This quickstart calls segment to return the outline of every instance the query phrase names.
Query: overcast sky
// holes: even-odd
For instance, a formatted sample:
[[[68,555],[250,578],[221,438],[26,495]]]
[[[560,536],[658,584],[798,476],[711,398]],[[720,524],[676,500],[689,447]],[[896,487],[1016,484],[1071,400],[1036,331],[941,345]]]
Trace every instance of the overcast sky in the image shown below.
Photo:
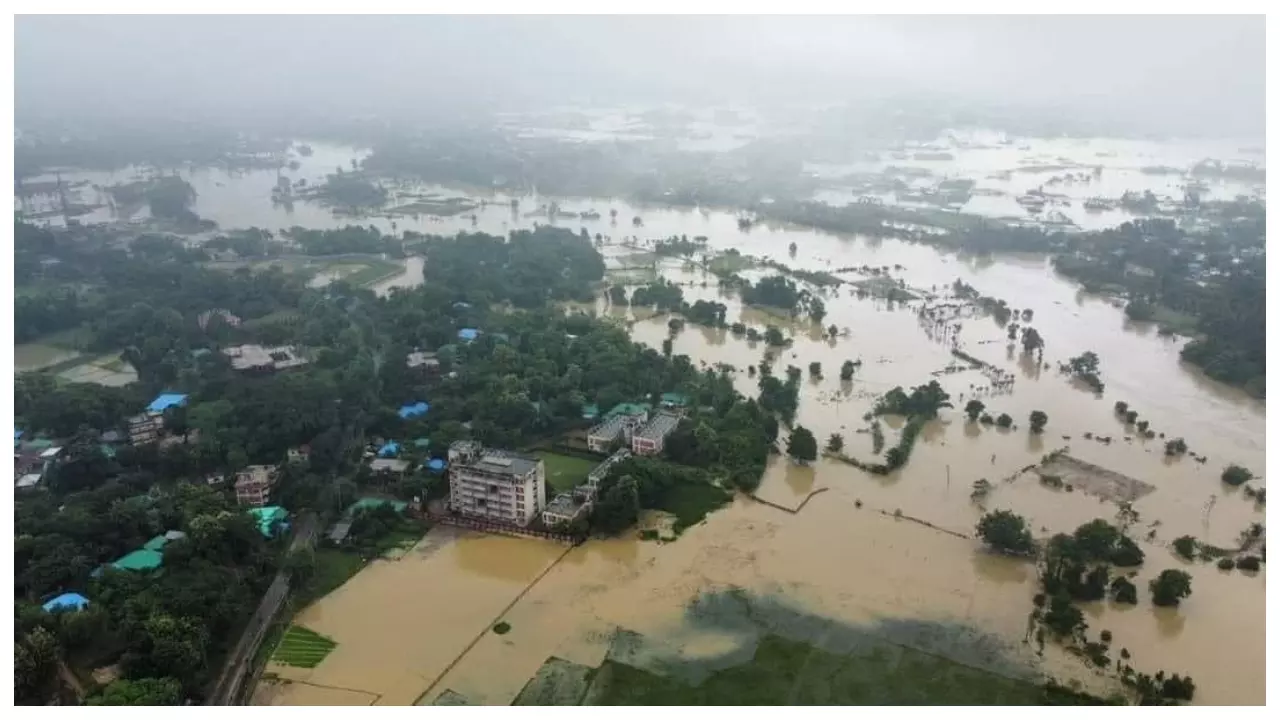
[[[787,100],[841,103],[896,90],[948,93],[990,102],[1064,106],[1090,119],[1138,122],[1154,131],[1261,136],[1264,127],[1265,27],[1262,17],[1005,16],[929,17],[567,17],[19,16],[15,18],[15,99],[20,120],[31,115],[272,115],[289,112],[436,116],[457,110],[561,105],[571,101],[604,103],[744,99],[765,103]]]

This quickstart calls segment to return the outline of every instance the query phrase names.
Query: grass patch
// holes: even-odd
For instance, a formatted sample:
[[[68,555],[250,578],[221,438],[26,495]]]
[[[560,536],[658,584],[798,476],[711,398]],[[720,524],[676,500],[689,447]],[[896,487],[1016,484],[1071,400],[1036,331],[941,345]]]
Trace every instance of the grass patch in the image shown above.
[[[395,262],[379,260],[360,261],[363,267],[343,276],[343,280],[357,286],[366,286],[374,284],[380,281],[399,274],[405,271],[405,265]]]
[[[285,325],[300,321],[302,316],[298,311],[291,309],[281,309],[262,316],[257,318],[246,320],[242,323],[242,327],[249,330],[257,330],[271,325],[280,324]]]
[[[682,483],[672,487],[665,492],[657,509],[670,513],[676,517],[672,529],[677,536],[685,529],[701,522],[707,515],[729,503],[732,498],[732,493],[709,483]]]
[[[970,667],[931,654],[882,642],[855,654],[837,654],[773,635],[762,637],[750,662],[714,672],[697,686],[608,659],[601,667],[588,695],[596,704],[607,705],[1022,705],[1057,704],[1044,687]]]
[[[1195,316],[1173,310],[1161,305],[1154,306],[1153,320],[1163,329],[1180,335],[1191,336],[1198,334],[1198,323]]]
[[[553,490],[557,492],[567,491],[584,482],[590,472],[599,463],[592,460],[549,452],[542,451],[535,454],[543,461],[545,466],[546,482],[549,487],[548,495]]]
[[[318,599],[334,591],[361,570],[366,565],[360,554],[329,548],[318,548],[315,552],[315,568],[306,582],[293,593],[293,603],[296,608],[301,609]]]
[[[315,667],[338,645],[333,640],[300,626],[292,625],[284,633],[271,658],[274,663],[310,669]]]
[[[882,275],[851,282],[854,287],[867,293],[872,297],[881,298],[891,298],[897,301],[904,301],[916,299],[916,295],[905,288],[900,287],[897,280],[887,276]]]
[[[750,257],[736,253],[719,253],[708,262],[708,270],[714,274],[733,274],[756,266],[756,264]]]
[[[38,342],[19,344],[14,346],[14,368],[20,372],[29,372],[41,370],[48,370],[56,372],[78,364],[88,359],[75,351]]]

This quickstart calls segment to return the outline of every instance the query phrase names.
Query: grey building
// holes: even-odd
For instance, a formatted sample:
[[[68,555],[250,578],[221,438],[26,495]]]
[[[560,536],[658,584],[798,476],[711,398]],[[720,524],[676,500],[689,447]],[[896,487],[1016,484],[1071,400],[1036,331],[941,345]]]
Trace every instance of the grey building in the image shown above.
[[[543,462],[537,458],[513,452],[486,448],[476,441],[458,441],[451,445],[448,452],[450,491],[450,506],[457,513],[476,518],[524,526],[539,516],[545,504],[545,471]]]

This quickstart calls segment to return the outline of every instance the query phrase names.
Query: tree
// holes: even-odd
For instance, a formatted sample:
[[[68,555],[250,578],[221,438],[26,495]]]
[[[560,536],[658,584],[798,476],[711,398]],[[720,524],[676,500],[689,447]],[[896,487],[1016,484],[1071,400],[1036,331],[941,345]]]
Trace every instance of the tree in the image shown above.
[[[787,340],[779,328],[775,326],[770,325],[765,328],[764,339],[767,344],[772,347],[779,347],[787,345]]]
[[[15,644],[15,700],[28,703],[37,703],[43,691],[53,679],[58,661],[58,648],[56,638],[44,628],[37,627]]]
[[[1124,401],[1117,401],[1114,406],[1115,412],[1118,415],[1124,415],[1128,410],[1128,403]]]
[[[840,379],[843,381],[847,381],[851,380],[856,370],[856,366],[854,362],[850,360],[845,360],[842,364],[840,372]]]
[[[1016,555],[1030,555],[1034,550],[1034,544],[1024,518],[1008,510],[997,510],[983,515],[977,526],[978,535],[990,548],[1002,553]]]
[[[1225,483],[1231,486],[1239,486],[1249,481],[1253,478],[1252,472],[1245,468],[1235,464],[1231,464],[1223,471],[1221,479]]]
[[[1035,410],[1030,413],[1029,421],[1031,432],[1037,434],[1042,432],[1048,420],[1047,414],[1039,410]]]
[[[809,363],[808,369],[810,376],[816,378],[822,378],[821,362],[816,361]]]
[[[1038,331],[1031,327],[1026,327],[1022,336],[1022,341],[1024,353],[1029,354],[1038,350],[1042,357],[1044,342]]]
[[[985,409],[985,404],[979,400],[973,399],[968,401],[964,409],[964,411],[970,422],[977,421],[979,417]]]
[[[1058,637],[1069,637],[1082,636],[1088,626],[1084,619],[1082,611],[1072,603],[1071,598],[1064,592],[1058,592],[1051,597],[1048,608],[1043,617],[1044,624]]]
[[[1006,413],[1001,413],[996,419],[996,425],[1001,428],[1007,428],[1011,427],[1013,421],[1011,416]]]
[[[1158,606],[1169,607],[1176,607],[1181,601],[1192,594],[1191,583],[1191,576],[1184,571],[1173,569],[1167,569],[1162,571],[1158,577],[1150,581],[1149,588],[1152,594],[1152,603]]]
[[[1196,555],[1197,543],[1193,536],[1185,535],[1175,539],[1172,544],[1175,551],[1180,557],[1189,560],[1194,560]]]
[[[838,433],[834,433],[829,438],[826,447],[827,452],[837,453],[841,452],[844,446],[844,439],[842,435]]]
[[[636,480],[630,475],[615,478],[612,473],[600,482],[599,497],[592,512],[592,526],[604,534],[613,535],[636,523],[640,507]]]
[[[1188,446],[1183,438],[1176,438],[1166,442],[1165,449],[1165,455],[1171,457],[1185,454],[1188,450]]]
[[[121,679],[114,680],[98,693],[88,698],[85,704],[101,706],[166,706],[179,705],[181,701],[181,684],[172,677],[159,678]]]
[[[1115,602],[1123,604],[1136,604],[1138,600],[1137,589],[1135,585],[1123,576],[1119,576],[1112,581],[1110,587],[1112,597]]]
[[[798,424],[791,432],[787,441],[787,453],[794,460],[803,464],[817,459],[818,448],[816,439],[811,431]]]

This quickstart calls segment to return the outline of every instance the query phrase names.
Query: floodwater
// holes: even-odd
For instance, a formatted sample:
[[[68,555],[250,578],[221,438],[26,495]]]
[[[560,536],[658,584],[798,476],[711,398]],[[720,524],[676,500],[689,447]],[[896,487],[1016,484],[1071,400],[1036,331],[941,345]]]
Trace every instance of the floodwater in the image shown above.
[[[624,238],[707,237],[709,247],[779,260],[799,270],[886,265],[911,288],[945,288],[958,278],[1035,316],[1030,323],[1045,339],[1045,368],[1006,347],[1004,330],[985,317],[963,319],[958,341],[964,350],[1015,375],[1012,393],[981,396],[991,414],[1010,413],[1018,427],[1007,431],[967,423],[956,408],[925,428],[906,468],[881,478],[827,459],[802,468],[775,458],[757,495],[793,509],[818,489],[796,516],[742,498],[670,544],[620,538],[571,549],[541,541],[477,536],[440,529],[400,561],[378,562],[300,615],[296,621],[339,642],[336,650],[315,669],[273,668],[295,683],[262,688],[261,703],[429,703],[448,688],[476,702],[508,703],[550,654],[594,666],[601,660],[619,626],[690,655],[723,653],[729,640],[689,629],[683,608],[700,594],[735,587],[784,598],[816,614],[858,624],[886,619],[921,619],[961,623],[1006,640],[1012,654],[1055,675],[1098,683],[1079,662],[1054,651],[1038,662],[1021,642],[1037,581],[1033,566],[984,556],[967,536],[985,509],[1008,508],[1027,516],[1037,537],[1068,530],[1094,517],[1115,518],[1116,506],[1082,493],[1049,489],[1015,473],[1065,445],[1073,456],[1142,480],[1157,488],[1134,504],[1141,517],[1134,527],[1148,557],[1136,583],[1143,591],[1137,608],[1089,607],[1090,636],[1107,628],[1140,670],[1189,673],[1197,682],[1197,704],[1265,703],[1265,571],[1255,576],[1177,559],[1167,544],[1184,533],[1226,548],[1265,513],[1218,479],[1227,463],[1265,470],[1265,405],[1203,376],[1178,360],[1182,340],[1160,337],[1153,327],[1131,323],[1117,306],[1056,275],[1043,256],[970,257],[898,241],[844,236],[764,223],[742,232],[731,212],[642,207],[607,198],[555,198],[563,211],[599,211],[598,220],[556,218],[555,224],[603,236],[607,256],[620,255]],[[871,441],[862,416],[885,390],[939,380],[959,409],[986,380],[976,371],[941,373],[952,361],[948,346],[926,335],[912,307],[856,298],[848,286],[827,296],[825,325],[836,324],[842,335],[830,342],[815,323],[783,321],[720,295],[714,277],[669,260],[662,274],[686,283],[686,299],[715,299],[729,306],[729,322],[781,325],[795,344],[775,355],[778,374],[790,363],[805,370],[798,419],[824,442],[831,432],[844,434],[847,454],[871,459]],[[225,227],[336,227],[358,221],[392,231],[390,218],[344,219],[317,205],[298,203],[291,211],[270,202],[275,170],[231,174],[210,170],[191,175],[199,194],[195,211]],[[508,195],[492,194],[471,216],[395,218],[396,231],[502,233],[548,221],[529,214],[551,199],[527,195],[513,211]],[[690,325],[673,338],[674,351],[698,362],[732,364],[742,391],[756,393],[745,367],[764,358],[766,349],[723,332]],[[1135,438],[1113,415],[1114,402],[1124,400],[1168,438],[1181,437],[1208,462],[1163,457],[1163,441]],[[1151,607],[1144,580],[1169,567],[1187,567],[1195,592],[1176,611]],[[1064,379],[1053,367],[1087,349],[1099,353],[1106,393],[1100,398]],[[668,333],[665,317],[637,318],[600,300],[595,310],[632,319],[635,339],[658,348]],[[320,176],[354,156],[352,149],[317,146],[298,172]],[[378,284],[379,293],[422,282],[422,259],[411,259],[404,274]],[[1050,417],[1042,437],[1027,433],[1026,417],[1038,408]],[[972,482],[985,478],[995,486],[980,508],[969,499]],[[838,368],[845,359],[863,360],[852,382],[841,383]],[[894,444],[901,421],[885,419],[886,448]],[[513,625],[506,636],[486,632],[500,618]],[[824,379],[810,380],[806,366],[821,361]],[[1083,438],[1085,432],[1113,437],[1109,445]],[[1133,160],[1134,165],[1181,163],[1154,158]],[[1186,150],[1190,162],[1212,155]]]
[[[862,193],[840,184],[840,178],[854,174],[877,175],[892,167],[929,172],[927,176],[903,179],[918,190],[944,179],[975,179],[975,194],[965,203],[950,209],[983,216],[1028,220],[1034,217],[1016,202],[1017,197],[1035,189],[1062,196],[1044,211],[1059,211],[1080,229],[1092,230],[1118,225],[1136,216],[1124,210],[1086,210],[1083,202],[1094,197],[1117,199],[1126,191],[1151,193],[1181,202],[1192,178],[1187,174],[1192,165],[1210,158],[1233,164],[1263,165],[1262,157],[1244,150],[1244,141],[1158,143],[1149,141],[1098,138],[1012,139],[989,133],[949,133],[928,149],[952,155],[951,159],[930,159],[922,147],[878,154],[876,158],[843,165],[812,163],[806,169],[829,182],[813,199],[833,205],[849,204],[866,194],[885,203],[913,207],[929,206],[898,199],[892,194]],[[1265,198],[1265,184],[1223,179],[1202,178],[1204,199],[1228,200],[1240,195]],[[1144,173],[1141,168],[1159,166],[1178,168],[1182,173]]]

